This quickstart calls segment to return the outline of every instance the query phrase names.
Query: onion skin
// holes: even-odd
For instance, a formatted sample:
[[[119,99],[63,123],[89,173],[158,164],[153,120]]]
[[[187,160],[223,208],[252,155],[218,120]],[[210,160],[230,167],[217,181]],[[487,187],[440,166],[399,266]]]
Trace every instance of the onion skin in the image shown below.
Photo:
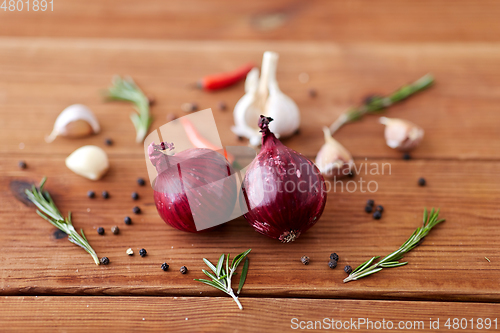
[[[155,204],[160,217],[168,224],[177,229],[190,232],[202,232],[210,230],[215,226],[227,221],[233,211],[237,196],[236,177],[230,177],[234,172],[227,160],[220,154],[210,149],[196,148],[186,150],[172,156],[166,155],[160,151],[165,150],[165,146],[152,143],[148,148],[150,160],[157,169],[158,175],[153,184]],[[195,223],[192,210],[190,205],[196,205],[197,222]],[[206,186],[202,190],[199,186]],[[208,227],[207,229],[199,230],[198,229]]]
[[[259,123],[263,133],[261,150],[247,170],[243,183],[243,196],[240,196],[240,205],[246,205],[248,212],[243,216],[257,232],[279,240],[284,243],[292,242],[315,224],[323,213],[327,198],[326,185],[323,177],[314,163],[299,153],[285,146],[269,131],[268,124],[272,119],[261,116]]]

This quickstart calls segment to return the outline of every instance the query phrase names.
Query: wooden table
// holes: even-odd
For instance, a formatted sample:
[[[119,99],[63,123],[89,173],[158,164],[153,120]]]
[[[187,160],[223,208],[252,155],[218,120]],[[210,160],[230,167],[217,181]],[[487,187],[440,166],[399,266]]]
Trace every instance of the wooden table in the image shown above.
[[[344,321],[366,318],[374,322],[390,321],[415,328],[423,322],[422,331],[431,331],[430,322],[439,319],[442,331],[448,318],[458,318],[465,331],[475,331],[480,318],[498,319],[500,294],[499,250],[500,144],[498,107],[500,100],[499,2],[447,1],[368,1],[330,2],[251,1],[230,9],[226,2],[103,1],[56,2],[53,13],[0,12],[0,119],[0,323],[1,331],[30,330],[54,331],[104,330],[155,331],[283,331],[326,318]],[[232,108],[243,92],[243,84],[221,92],[207,93],[188,88],[199,76],[233,68],[249,60],[259,64],[264,50],[280,52],[278,77],[281,89],[298,103],[303,118],[300,134],[284,142],[313,160],[324,139],[320,128],[332,122],[343,111],[373,93],[386,94],[430,71],[436,78],[436,84],[427,91],[389,109],[385,115],[411,120],[425,128],[425,139],[407,162],[385,145],[382,126],[374,115],[341,129],[335,137],[354,155],[357,165],[390,163],[390,174],[359,174],[352,180],[377,181],[377,193],[339,191],[330,193],[322,219],[296,242],[284,245],[254,232],[242,217],[206,234],[188,234],[169,227],[158,217],[150,188],[137,186],[136,177],[147,177],[142,145],[135,144],[129,105],[103,102],[100,90],[107,88],[114,73],[131,75],[147,93],[155,97],[153,130],[166,123],[169,112],[181,116],[180,104],[195,101],[201,109],[212,108],[224,146],[242,145],[228,129],[233,123]],[[72,211],[76,228],[83,228],[97,254],[111,258],[108,266],[95,266],[89,255],[60,236],[30,208],[15,199],[10,190],[12,180],[38,181],[45,175],[49,179],[46,186],[62,212]],[[343,285],[344,265],[356,266],[372,256],[392,253],[420,224],[424,207],[439,207],[446,222],[433,230],[422,245],[407,255],[408,266],[386,270],[364,279]],[[245,309],[241,312],[229,297],[192,279],[203,277],[203,257],[215,261],[222,252],[235,254],[252,247],[248,280],[240,298]],[[97,114],[103,132],[90,138],[75,140],[60,138],[50,144],[43,142],[60,110],[73,103],[85,103]],[[64,166],[64,159],[75,149],[88,143],[104,147],[110,158],[111,170],[100,182],[93,182],[75,175]],[[374,221],[363,209],[368,198],[385,207],[382,220]],[[110,192],[110,199],[88,199],[85,194],[89,190]],[[331,270],[327,264],[331,251],[340,254],[339,268]],[[222,100],[230,107],[224,113],[215,106]],[[301,265],[300,256],[309,255],[311,265]],[[427,187],[417,187],[417,178],[426,177]],[[143,214],[133,216],[130,209],[138,204]],[[136,254],[140,248],[147,248],[148,254],[144,259]],[[118,236],[109,231],[114,224],[122,229]],[[134,217],[131,226],[122,223],[126,215]],[[159,269],[162,262],[171,264],[168,273]],[[299,82],[301,72],[309,75],[308,83]],[[137,252],[132,258],[124,253],[129,246]],[[27,162],[27,170],[17,168],[19,159]],[[183,264],[190,270],[185,276],[177,271]],[[134,190],[141,196],[136,203],[129,196]],[[307,95],[310,88],[318,90],[316,99]],[[103,237],[95,231],[100,225],[107,230]],[[104,146],[104,138],[113,138],[113,146]]]

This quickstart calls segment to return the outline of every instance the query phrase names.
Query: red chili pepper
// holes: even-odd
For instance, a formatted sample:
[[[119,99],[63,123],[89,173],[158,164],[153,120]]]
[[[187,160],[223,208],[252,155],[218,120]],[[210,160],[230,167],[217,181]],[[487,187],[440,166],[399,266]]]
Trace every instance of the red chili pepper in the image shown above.
[[[206,76],[199,80],[197,84],[198,87],[205,90],[216,90],[224,88],[232,85],[244,79],[251,69],[255,67],[253,63],[248,63],[230,72],[220,73]]]

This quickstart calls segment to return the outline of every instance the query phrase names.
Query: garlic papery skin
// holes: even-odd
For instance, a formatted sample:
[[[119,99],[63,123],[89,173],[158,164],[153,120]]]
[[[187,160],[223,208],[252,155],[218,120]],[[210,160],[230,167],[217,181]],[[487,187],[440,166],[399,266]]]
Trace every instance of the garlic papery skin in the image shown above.
[[[280,56],[276,53],[268,51],[263,54],[262,71],[260,78],[258,76],[258,70],[254,69],[248,74],[245,84],[245,94],[237,103],[234,110],[234,115],[235,125],[231,129],[236,135],[248,138],[251,146],[258,147],[261,143],[261,134],[257,124],[261,115],[275,119],[270,126],[271,131],[279,138],[287,137],[293,135],[298,130],[300,123],[300,112],[295,102],[280,90],[276,78],[277,63]]]
[[[95,116],[87,106],[80,104],[75,104],[69,106],[62,111],[56,119],[52,133],[45,138],[46,142],[51,142],[58,136],[62,136],[72,138],[84,137],[89,135],[98,133],[100,130],[99,124]]]
[[[99,147],[91,145],[87,145],[77,149],[67,157],[65,162],[67,167],[72,171],[79,175],[94,181],[99,179],[109,170],[109,163],[107,155],[105,151]]]
[[[378,120],[386,126],[384,134],[387,145],[391,148],[396,149],[403,151],[408,151],[415,148],[419,144],[423,138],[424,134],[424,130],[420,127],[411,122],[406,120],[393,118],[382,117]]]
[[[352,156],[347,149],[343,147],[340,143],[333,138],[328,127],[323,127],[325,142],[318,153],[316,157],[315,163],[323,176],[328,178],[341,177],[348,175],[353,167],[354,163]]]

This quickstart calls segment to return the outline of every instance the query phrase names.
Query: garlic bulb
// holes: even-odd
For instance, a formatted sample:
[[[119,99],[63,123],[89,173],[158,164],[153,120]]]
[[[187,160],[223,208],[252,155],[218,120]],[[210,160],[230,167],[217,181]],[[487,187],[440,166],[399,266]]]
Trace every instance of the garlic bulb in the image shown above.
[[[57,118],[52,132],[49,136],[45,138],[46,142],[51,142],[58,136],[63,136],[73,138],[77,138],[86,136],[100,132],[100,127],[96,118],[89,108],[81,104],[74,104],[64,109]]]
[[[261,136],[258,124],[261,115],[273,118],[274,121],[270,124],[270,130],[278,137],[285,137],[293,135],[299,127],[300,123],[300,115],[299,110],[295,102],[280,90],[276,78],[277,61],[279,57],[277,53],[266,51],[263,56],[262,69],[260,79],[258,69],[253,69],[247,76],[245,84],[245,94],[237,103],[234,110],[234,115],[235,125],[231,128],[236,135],[248,138],[251,146],[259,146],[261,141]]]
[[[77,174],[91,180],[98,180],[106,173],[109,168],[109,164],[107,155],[104,150],[96,146],[88,145],[77,149],[71,154],[67,158],[65,162],[68,168]]]
[[[328,126],[323,128],[325,138],[325,142],[318,153],[315,162],[322,175],[326,177],[340,177],[348,175],[354,165],[353,159],[350,153],[337,141],[332,137]]]
[[[406,120],[393,118],[381,117],[379,121],[386,126],[384,135],[388,146],[394,149],[398,149],[403,151],[407,151],[413,149],[419,144],[422,139],[424,134],[424,130],[420,127],[411,122]]]

